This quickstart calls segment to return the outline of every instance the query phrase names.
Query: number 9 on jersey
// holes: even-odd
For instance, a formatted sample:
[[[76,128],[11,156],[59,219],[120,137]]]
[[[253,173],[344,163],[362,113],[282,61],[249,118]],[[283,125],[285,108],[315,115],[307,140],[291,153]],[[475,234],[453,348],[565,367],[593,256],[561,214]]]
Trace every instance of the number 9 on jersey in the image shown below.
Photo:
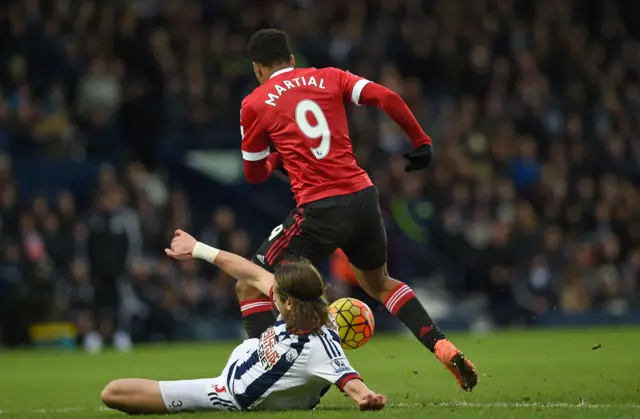
[[[307,137],[314,140],[321,139],[320,144],[316,147],[311,147],[310,149],[315,158],[320,160],[326,157],[330,151],[331,135],[326,117],[320,106],[312,100],[302,100],[297,104],[295,112],[295,120],[301,132]],[[311,113],[317,122],[317,125],[312,125],[308,118],[307,113]]]

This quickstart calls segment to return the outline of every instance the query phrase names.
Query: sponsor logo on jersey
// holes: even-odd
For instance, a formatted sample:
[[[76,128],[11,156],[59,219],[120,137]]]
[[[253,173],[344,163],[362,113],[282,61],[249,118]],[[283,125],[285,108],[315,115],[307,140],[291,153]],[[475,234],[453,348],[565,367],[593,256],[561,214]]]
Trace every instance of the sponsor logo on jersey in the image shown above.
[[[332,359],[331,365],[333,368],[336,374],[339,374],[351,371],[351,369],[348,364],[345,358],[344,357],[340,357],[333,360]]]
[[[260,262],[264,264],[265,262],[265,256],[261,254],[258,254],[256,257]]]
[[[258,349],[258,354],[260,361],[265,369],[265,370],[269,370],[277,363],[281,356],[278,352],[277,347],[277,338],[274,327],[268,329],[261,335],[260,342]]]

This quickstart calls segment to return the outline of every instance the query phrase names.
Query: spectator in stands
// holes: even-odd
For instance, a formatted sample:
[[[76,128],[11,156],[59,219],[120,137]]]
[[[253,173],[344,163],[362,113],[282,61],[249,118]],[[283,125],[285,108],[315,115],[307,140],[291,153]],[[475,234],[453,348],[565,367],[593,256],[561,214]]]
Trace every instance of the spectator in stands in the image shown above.
[[[391,269],[404,280],[442,277],[457,300],[479,292],[486,296],[485,310],[502,324],[527,321],[546,314],[600,312],[621,315],[640,305],[640,191],[640,101],[638,29],[632,18],[640,13],[636,1],[436,1],[432,2],[324,1],[218,2],[166,0],[131,4],[71,0],[54,2],[8,2],[0,30],[0,172],[0,301],[13,301],[25,279],[38,282],[44,273],[88,296],[86,304],[117,308],[121,299],[119,283],[128,284],[149,309],[143,321],[150,332],[144,339],[173,338],[187,307],[198,306],[199,319],[227,315],[234,309],[220,306],[229,284],[212,268],[189,274],[202,280],[202,287],[180,281],[178,269],[157,255],[176,227],[200,229],[204,240],[223,248],[233,245],[249,256],[249,238],[236,227],[245,222],[221,201],[203,224],[186,191],[175,187],[171,169],[185,147],[238,149],[238,111],[240,102],[255,84],[244,48],[249,34],[266,24],[288,30],[300,65],[341,66],[399,91],[433,139],[436,157],[427,177],[408,177],[396,156],[407,141],[375,110],[355,109],[350,130],[358,159],[376,181],[388,223]],[[100,329],[100,319],[73,314],[84,331]],[[102,166],[77,173],[76,165],[95,161]],[[80,287],[78,261],[85,259],[87,274]],[[193,302],[193,289],[203,290],[202,302]],[[97,202],[86,218],[84,213],[95,197]],[[122,233],[101,227],[123,225]],[[46,173],[45,166],[50,162],[60,165]]]
[[[110,186],[101,192],[98,201],[98,206],[92,210],[87,222],[89,232],[87,246],[88,257],[91,268],[91,276],[95,282],[95,316],[102,332],[110,335],[119,331],[120,324],[119,311],[121,300],[119,281],[124,274],[129,263],[136,258],[141,256],[142,246],[139,222],[136,214],[129,208],[124,205],[124,192],[120,186]]]

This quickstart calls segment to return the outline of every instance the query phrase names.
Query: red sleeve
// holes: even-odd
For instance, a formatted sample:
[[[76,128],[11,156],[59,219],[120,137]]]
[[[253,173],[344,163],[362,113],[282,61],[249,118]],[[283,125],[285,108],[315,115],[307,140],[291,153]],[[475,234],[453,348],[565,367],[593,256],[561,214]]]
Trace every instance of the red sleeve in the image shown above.
[[[350,381],[355,379],[362,380],[359,374],[351,372],[350,373],[346,373],[336,382],[336,386],[338,387],[340,391],[343,391],[345,385]]]
[[[426,144],[431,144],[431,139],[423,130],[404,101],[398,94],[383,86],[375,83],[346,71],[332,68],[331,70],[336,74],[343,92],[344,100],[349,101],[359,106],[364,105],[377,107],[384,111],[390,118],[396,122],[410,139],[414,147]]]
[[[384,111],[405,133],[411,141],[414,147],[432,143],[430,137],[425,133],[404,101],[398,94],[387,88],[379,84],[369,82],[362,86],[358,94],[358,104],[377,107]]]
[[[242,139],[241,147],[244,164],[244,171],[247,182],[253,184],[260,183],[266,180],[272,172],[280,163],[280,158],[277,153],[270,153],[268,137],[261,125],[257,113],[249,103],[245,100],[242,104],[240,116],[240,124]]]
[[[269,154],[267,158],[257,161],[252,161],[244,160],[244,165],[243,163],[245,178],[249,184],[257,184],[266,181],[272,173],[281,163],[281,159],[278,153],[274,152]]]
[[[331,72],[337,79],[342,91],[344,101],[348,101],[353,103],[358,106],[360,106],[360,97],[362,90],[367,84],[371,83],[370,81],[362,77],[356,75],[352,73],[335,68],[329,68]]]
[[[242,140],[241,144],[243,159],[246,161],[257,161],[265,159],[269,154],[269,143],[267,134],[261,125],[257,113],[247,100],[246,98],[242,103],[240,114],[240,125]]]

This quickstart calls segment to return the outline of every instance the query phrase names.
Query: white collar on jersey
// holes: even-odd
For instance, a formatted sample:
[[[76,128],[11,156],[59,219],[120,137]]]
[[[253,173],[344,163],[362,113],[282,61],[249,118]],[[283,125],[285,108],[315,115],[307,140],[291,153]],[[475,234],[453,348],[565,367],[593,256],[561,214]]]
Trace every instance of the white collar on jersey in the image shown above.
[[[273,73],[270,77],[270,79],[275,77],[281,74],[292,71],[295,69],[291,67],[287,68],[284,68],[277,71]]]

